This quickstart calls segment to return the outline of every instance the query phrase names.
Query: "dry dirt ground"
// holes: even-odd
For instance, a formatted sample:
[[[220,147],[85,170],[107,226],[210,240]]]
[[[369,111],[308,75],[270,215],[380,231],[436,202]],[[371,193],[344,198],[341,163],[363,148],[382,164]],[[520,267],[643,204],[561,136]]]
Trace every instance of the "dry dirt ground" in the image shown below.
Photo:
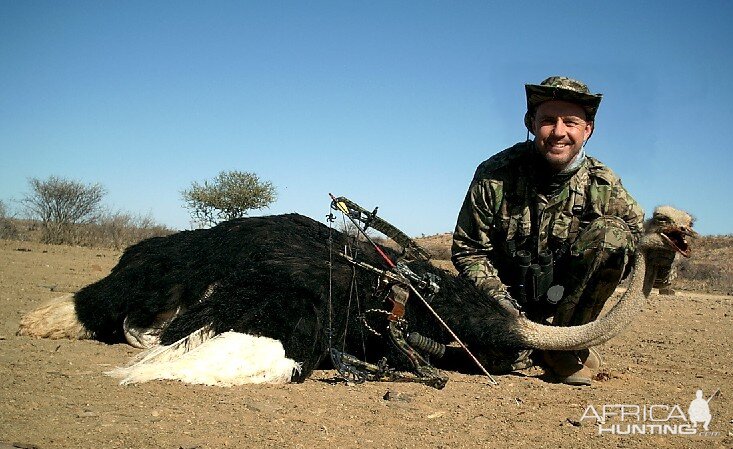
[[[539,367],[518,375],[498,376],[499,386],[490,386],[482,376],[451,373],[448,385],[441,391],[417,384],[393,383],[346,384],[334,380],[334,371],[323,371],[301,384],[223,388],[187,385],[175,382],[156,382],[135,386],[120,386],[103,372],[126,362],[139,351],[123,344],[111,346],[92,341],[40,340],[15,336],[20,316],[49,299],[77,289],[106,275],[121,255],[116,251],[0,240],[0,347],[0,448],[14,447],[63,448],[93,448],[392,447],[516,447],[539,448],[578,447],[668,447],[733,448],[732,326],[733,297],[680,292],[674,297],[653,296],[639,320],[617,338],[599,348],[606,361],[592,387],[572,387],[546,382]],[[703,389],[706,399],[719,388],[721,393],[708,402],[712,416],[709,436],[601,434],[593,419],[581,419],[591,406],[600,414],[604,405],[653,406],[653,419],[664,420],[676,404],[685,416],[697,389]],[[608,418],[608,428],[626,429],[626,424],[650,425],[663,423],[630,416],[622,423],[618,417]],[[676,411],[666,425],[686,424]]]

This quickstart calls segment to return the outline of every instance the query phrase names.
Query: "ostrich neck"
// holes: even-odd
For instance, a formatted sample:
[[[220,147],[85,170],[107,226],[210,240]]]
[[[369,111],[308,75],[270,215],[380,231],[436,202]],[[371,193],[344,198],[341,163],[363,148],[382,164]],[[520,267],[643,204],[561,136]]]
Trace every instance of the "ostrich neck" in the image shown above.
[[[654,273],[646,273],[646,250],[642,246],[634,257],[634,264],[628,287],[619,300],[607,314],[592,322],[583,325],[570,327],[548,326],[533,322],[524,318],[519,318],[518,326],[517,339],[526,347],[548,350],[569,350],[586,348],[603,343],[616,335],[631,322],[644,305],[654,280]]]

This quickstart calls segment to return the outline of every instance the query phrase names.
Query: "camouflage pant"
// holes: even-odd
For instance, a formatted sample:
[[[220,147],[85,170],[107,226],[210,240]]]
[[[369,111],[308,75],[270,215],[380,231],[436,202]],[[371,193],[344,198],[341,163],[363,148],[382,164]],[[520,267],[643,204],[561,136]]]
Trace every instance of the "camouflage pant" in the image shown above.
[[[560,300],[554,313],[553,324],[563,326],[572,326],[584,324],[596,320],[606,302],[620,282],[628,273],[635,246],[632,234],[627,224],[621,218],[608,216],[599,218],[593,221],[582,231],[571,247],[569,257],[564,261],[558,261],[563,265],[556,267],[557,282],[564,287],[564,297]]]

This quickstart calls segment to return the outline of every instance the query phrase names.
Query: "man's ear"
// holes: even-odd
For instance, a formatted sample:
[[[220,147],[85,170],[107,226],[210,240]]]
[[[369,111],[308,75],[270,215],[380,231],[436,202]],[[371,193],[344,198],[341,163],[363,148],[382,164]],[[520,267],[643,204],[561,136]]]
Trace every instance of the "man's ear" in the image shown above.
[[[525,112],[524,121],[525,125],[527,129],[532,135],[536,135],[534,129],[534,114],[529,112]]]
[[[594,130],[594,123],[595,122],[591,121],[590,122],[586,122],[586,124],[584,132],[584,141],[588,140],[592,134]]]

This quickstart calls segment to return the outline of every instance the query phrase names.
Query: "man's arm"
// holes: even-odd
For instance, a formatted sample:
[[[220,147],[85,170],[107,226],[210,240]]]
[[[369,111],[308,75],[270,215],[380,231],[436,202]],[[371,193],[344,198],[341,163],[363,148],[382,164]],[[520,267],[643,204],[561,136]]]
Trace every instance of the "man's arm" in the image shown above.
[[[620,212],[619,216],[626,222],[634,236],[635,244],[643,233],[644,219],[644,211],[619,181],[612,196],[618,204],[616,209]]]
[[[500,280],[497,270],[493,267],[488,258],[489,254],[493,251],[493,245],[490,239],[491,231],[494,225],[495,213],[498,209],[497,198],[500,202],[502,183],[492,183],[479,179],[474,178],[459,213],[455,230],[453,235],[452,254],[452,261],[461,276],[468,278],[480,288],[491,296],[502,296],[507,294],[506,286]]]

